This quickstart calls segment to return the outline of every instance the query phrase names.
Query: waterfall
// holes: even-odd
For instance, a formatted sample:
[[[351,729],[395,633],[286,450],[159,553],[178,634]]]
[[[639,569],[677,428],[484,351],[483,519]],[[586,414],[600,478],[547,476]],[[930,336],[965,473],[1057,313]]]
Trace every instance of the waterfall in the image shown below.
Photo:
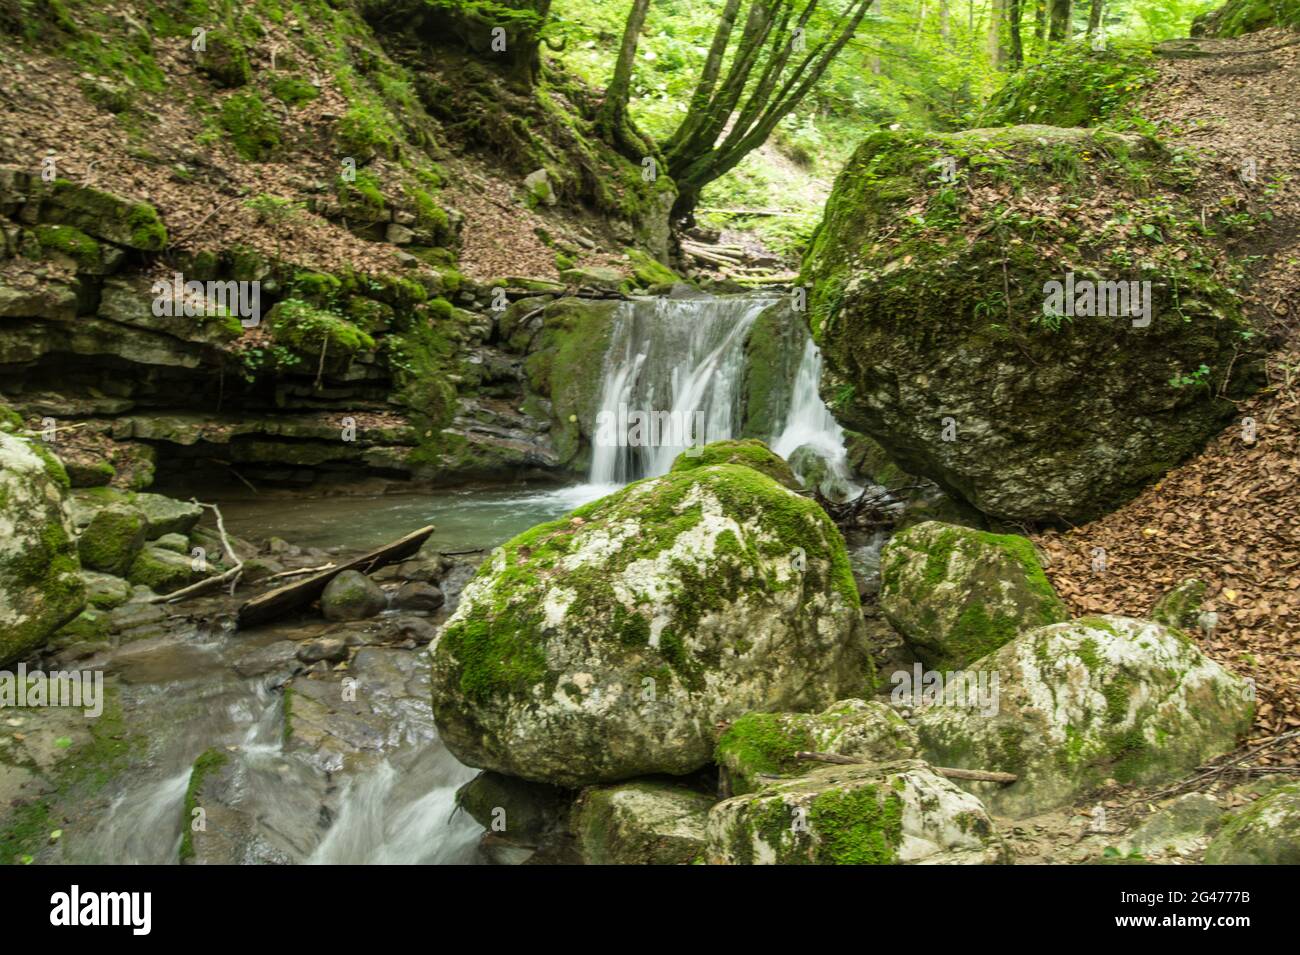
[[[664,474],[689,443],[705,443],[736,437],[745,432],[743,398],[747,337],[757,317],[779,300],[769,297],[747,295],[683,300],[662,298],[624,302],[618,312],[604,364],[598,415],[593,437],[589,489],[604,491],[642,477]],[[803,349],[784,407],[785,415],[772,434],[760,435],[777,454],[788,457],[806,444],[826,463],[827,471],[845,487],[851,487],[842,431],[818,395],[821,355],[797,316],[790,314],[795,326],[791,345]]]
[[[606,361],[590,476],[592,485],[618,485],[641,477],[664,474],[691,439],[702,444],[737,435],[740,423],[740,387],[747,333],[758,315],[774,302],[771,298],[739,297],[678,300],[661,298],[624,303],[615,318],[615,326]]]

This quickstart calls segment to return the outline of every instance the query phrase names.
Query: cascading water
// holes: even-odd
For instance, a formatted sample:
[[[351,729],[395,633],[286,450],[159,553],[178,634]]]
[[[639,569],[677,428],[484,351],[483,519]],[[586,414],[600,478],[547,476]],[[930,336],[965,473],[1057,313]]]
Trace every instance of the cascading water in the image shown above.
[[[739,422],[740,379],[743,370],[745,339],[755,319],[774,300],[754,297],[676,300],[662,299],[624,303],[618,315],[607,357],[590,477],[592,485],[619,485],[638,478],[666,473],[689,442],[704,443],[733,437]],[[639,429],[637,415],[645,416]]]
[[[594,436],[590,481],[593,489],[601,492],[642,477],[664,474],[689,443],[704,443],[731,438],[744,433],[743,383],[746,370],[746,341],[757,317],[779,300],[756,295],[684,300],[658,299],[623,303],[606,357],[599,412]],[[785,414],[772,434],[760,435],[777,454],[788,457],[801,447],[810,446],[842,488],[851,488],[842,431],[819,396],[822,356],[796,316],[791,315],[791,347],[803,350],[784,405]]]

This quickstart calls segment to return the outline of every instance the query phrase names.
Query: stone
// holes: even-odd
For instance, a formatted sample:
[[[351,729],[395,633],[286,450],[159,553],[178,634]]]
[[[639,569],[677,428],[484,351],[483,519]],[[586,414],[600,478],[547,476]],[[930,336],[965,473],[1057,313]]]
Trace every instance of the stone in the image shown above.
[[[134,496],[132,503],[144,516],[147,526],[147,539],[153,540],[170,533],[189,534],[202,516],[203,508],[199,505],[174,499],[154,493],[139,493]]]
[[[958,681],[945,684],[942,694],[919,709],[913,720],[926,758],[936,765],[1014,773],[1019,779],[1010,785],[972,782],[961,785],[980,795],[996,814],[1019,817],[1040,813],[1077,800],[1112,778],[1122,784],[1157,784],[1180,778],[1192,769],[1234,749],[1251,724],[1254,711],[1254,687],[1207,657],[1182,633],[1148,621],[1107,615],[1054,624],[1028,631],[974,665],[974,676],[986,676],[993,690],[992,712],[970,704],[968,684]]]
[[[501,833],[516,843],[534,846],[546,838],[567,829],[570,810],[574,795],[572,791],[542,783],[538,783],[490,772],[483,772],[460,788],[456,795],[456,804],[490,832]]]
[[[840,701],[818,714],[796,713],[750,713],[735,721],[720,737],[716,750],[716,761],[722,774],[722,790],[731,796],[759,790],[770,777],[802,775],[822,767],[825,763],[794,759],[797,752],[815,752],[857,757],[866,762],[878,762],[918,756],[919,748],[916,733],[901,716],[884,702],[850,699]]]
[[[1156,601],[1150,613],[1150,619],[1166,626],[1187,630],[1193,630],[1197,627],[1207,587],[1205,581],[1194,578],[1187,578]]]
[[[330,580],[320,598],[321,610],[326,619],[338,621],[357,620],[375,616],[387,608],[388,602],[383,590],[365,575],[355,570],[345,570]]]
[[[134,559],[127,574],[127,578],[131,583],[146,586],[156,593],[166,595],[189,585],[201,572],[194,571],[192,558],[154,545],[146,545]]]
[[[1102,218],[1125,215],[1136,203],[1167,202],[1178,222],[1196,221],[1199,209],[1172,186],[1174,155],[1145,137],[1091,129],[1027,125],[940,134],[882,130],[867,135],[842,171],[802,266],[801,281],[810,286],[808,318],[825,360],[820,392],[837,397],[831,411],[845,428],[874,438],[903,471],[932,479],[988,516],[1012,523],[1084,524],[1134,497],[1143,487],[1201,448],[1236,412],[1236,402],[1262,386],[1263,339],[1243,313],[1231,270],[1203,270],[1192,264],[1220,259],[1220,241],[1195,229],[1139,231],[1128,249],[1132,268],[1118,268],[1101,247],[1087,247],[1082,223],[1051,214],[1050,241],[1035,217],[1000,219],[1000,204],[971,201],[985,190],[1014,189],[1020,202],[1054,208],[1075,200],[1090,203]],[[1096,294],[1068,316],[1051,311],[1051,293],[1068,286],[1082,299],[1085,288]],[[1137,315],[1120,312],[1120,282],[1148,305]],[[936,188],[936,166],[954,160],[958,186]],[[1081,171],[1076,181],[1062,184],[1062,163]]]
[[[99,610],[110,610],[127,602],[131,596],[131,585],[125,580],[119,577],[82,568],[81,576],[85,584],[88,603]]]
[[[1203,861],[1209,865],[1300,865],[1300,784],[1290,784],[1276,788],[1250,805],[1231,813],[1207,849]]]
[[[802,490],[802,485],[784,460],[769,449],[763,441],[756,439],[740,439],[719,441],[684,451],[674,460],[671,470],[676,473],[721,464],[733,464],[747,467],[762,473],[791,490]]]
[[[19,660],[41,648],[52,634],[78,615],[87,602],[65,497],[69,481],[60,463],[42,447],[0,430],[0,622],[0,666]]]
[[[872,679],[857,591],[842,536],[821,507],[746,466],[716,465],[642,481],[518,536],[494,551],[462,591],[459,606],[431,648],[433,706],[442,739],[457,758],[469,765],[569,787],[659,773],[683,775],[711,762],[714,726],[752,711],[822,709],[838,698],[866,691]]]
[[[145,543],[147,527],[144,517],[137,509],[128,505],[110,504],[94,514],[78,539],[78,551],[83,566],[117,576],[125,576]]]
[[[300,644],[296,655],[298,660],[309,665],[323,660],[332,663],[337,663],[347,659],[349,650],[346,640],[339,636],[325,635]]]
[[[667,865],[690,864],[702,860],[705,846],[705,828],[710,808],[716,800],[711,796],[679,784],[663,781],[635,780],[608,787],[592,788],[584,791],[575,809],[573,828],[584,863],[590,865]]]
[[[958,788],[918,759],[857,766],[833,766],[718,803],[708,814],[706,860],[711,864],[805,864],[878,865],[918,863],[994,864],[1010,861],[1007,849],[980,800]]]
[[[445,595],[440,588],[432,584],[415,581],[404,583],[392,597],[392,604],[395,609],[408,611],[429,612],[435,611],[445,603]]]
[[[189,554],[189,544],[188,539],[184,534],[176,533],[169,533],[160,536],[157,540],[153,542],[155,546],[181,554]]]
[[[549,177],[549,172],[544,168],[540,168],[525,176],[523,183],[531,204],[542,204],[548,206],[554,206],[559,201]]]
[[[571,285],[590,287],[608,291],[621,291],[629,281],[629,275],[618,269],[601,266],[585,266],[561,270],[560,275],[562,280]]]
[[[1000,535],[937,522],[924,522],[897,533],[882,550],[880,562],[880,605],[886,617],[921,661],[935,670],[960,670],[997,649],[1025,630],[1068,619],[1068,613],[1043,572],[1031,540],[1015,535]]]

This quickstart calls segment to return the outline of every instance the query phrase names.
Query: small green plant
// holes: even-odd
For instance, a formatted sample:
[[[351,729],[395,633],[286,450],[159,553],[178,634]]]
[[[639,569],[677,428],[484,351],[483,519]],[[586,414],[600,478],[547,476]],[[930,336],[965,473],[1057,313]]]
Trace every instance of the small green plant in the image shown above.
[[[1189,374],[1175,373],[1169,381],[1171,387],[1182,389],[1192,387],[1209,386],[1210,369],[1206,364],[1202,363],[1197,370]]]

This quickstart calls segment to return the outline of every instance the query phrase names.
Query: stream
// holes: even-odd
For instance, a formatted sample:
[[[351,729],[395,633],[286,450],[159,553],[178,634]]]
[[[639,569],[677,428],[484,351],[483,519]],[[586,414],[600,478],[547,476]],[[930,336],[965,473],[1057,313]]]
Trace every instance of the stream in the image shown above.
[[[454,805],[455,791],[478,772],[460,764],[440,743],[428,703],[428,665],[424,648],[366,645],[354,654],[346,672],[364,687],[363,703],[334,710],[332,672],[293,678],[293,744],[286,747],[286,670],[273,659],[278,649],[321,633],[320,620],[278,623],[237,634],[228,622],[197,623],[179,614],[163,636],[122,646],[111,659],[120,702],[133,731],[147,723],[145,769],[115,779],[63,841],[62,862],[171,864],[179,858],[191,765],[207,749],[227,755],[219,805],[209,806],[203,845],[219,847],[202,861],[281,863],[478,863],[488,861],[479,846],[482,828]],[[437,526],[432,549],[446,553],[480,552],[640,477],[666,473],[681,445],[595,447],[588,482],[563,487],[491,486],[376,496],[293,497],[233,496],[219,501],[228,531],[254,541],[277,536],[297,547],[354,551],[372,548],[429,523]],[[603,373],[601,409],[625,406],[666,410],[705,422],[708,441],[740,434],[746,332],[772,298],[738,296],[676,303],[660,300],[628,303],[619,315]],[[821,357],[806,335],[794,344],[799,350],[780,428],[766,440],[784,456],[810,444],[839,478],[847,476],[842,434],[817,393]],[[852,548],[858,571],[870,575],[877,564],[882,535]],[[450,613],[472,568],[465,564],[441,582],[449,601],[437,620]]]

